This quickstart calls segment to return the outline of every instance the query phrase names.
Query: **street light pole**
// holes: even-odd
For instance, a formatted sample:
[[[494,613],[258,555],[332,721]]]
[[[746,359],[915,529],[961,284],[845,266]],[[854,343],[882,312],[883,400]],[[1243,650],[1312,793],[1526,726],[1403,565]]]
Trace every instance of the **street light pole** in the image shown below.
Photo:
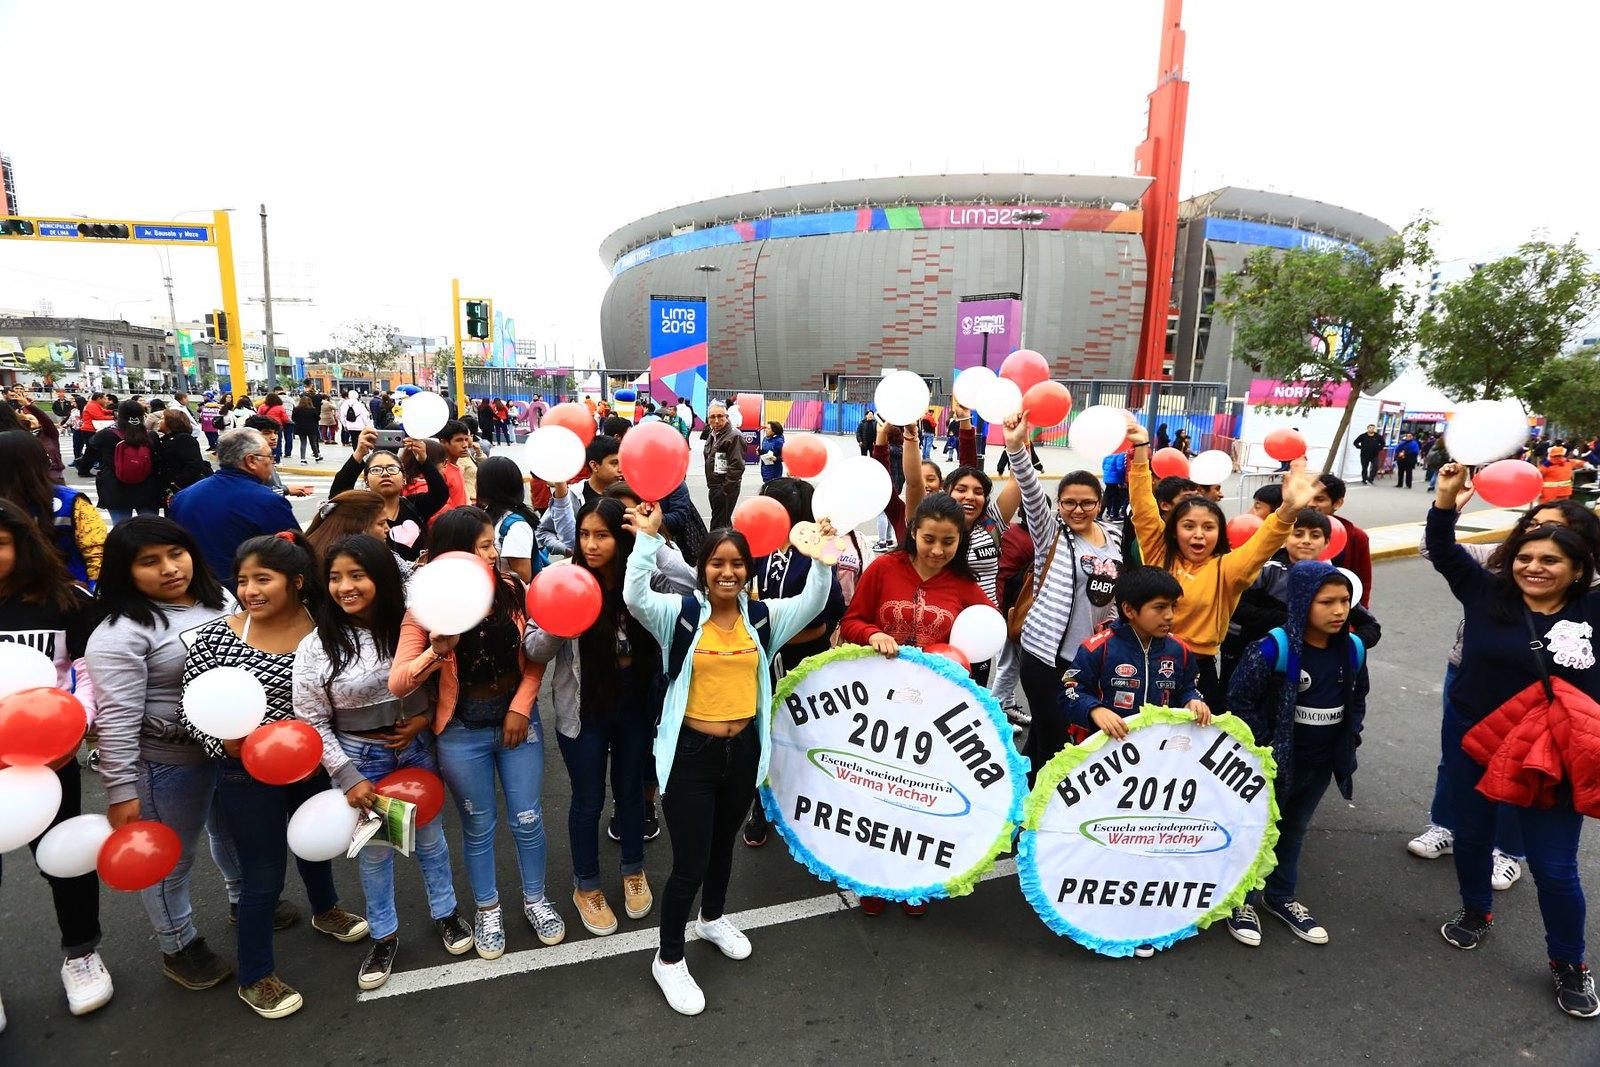
[[[265,333],[265,352],[267,367],[267,382],[269,389],[277,386],[272,298],[270,283],[270,264],[268,246],[267,212],[263,202],[260,207],[261,240],[262,244]]]

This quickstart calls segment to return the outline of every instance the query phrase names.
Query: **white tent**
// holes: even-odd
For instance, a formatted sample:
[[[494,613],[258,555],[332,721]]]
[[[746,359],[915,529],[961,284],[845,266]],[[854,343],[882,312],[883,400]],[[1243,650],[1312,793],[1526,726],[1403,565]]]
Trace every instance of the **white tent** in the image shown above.
[[[1457,403],[1427,381],[1426,374],[1420,367],[1412,366],[1405,371],[1390,384],[1376,394],[1376,399],[1384,401],[1397,401],[1403,403],[1405,419],[1412,419],[1421,416],[1434,415],[1439,418],[1425,421],[1439,421],[1456,410]]]

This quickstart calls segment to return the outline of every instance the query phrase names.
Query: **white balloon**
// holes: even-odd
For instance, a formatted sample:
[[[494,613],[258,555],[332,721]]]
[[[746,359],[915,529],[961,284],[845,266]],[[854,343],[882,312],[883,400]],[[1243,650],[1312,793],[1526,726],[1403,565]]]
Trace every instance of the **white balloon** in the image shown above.
[[[48,830],[39,844],[35,858],[37,865],[44,874],[59,878],[79,877],[96,870],[99,850],[113,831],[105,815],[99,814],[84,814],[65,820]]]
[[[997,379],[997,375],[987,367],[975,366],[961,371],[957,376],[954,383],[954,395],[956,400],[965,407],[975,409],[979,402],[987,385]]]
[[[407,607],[421,626],[432,634],[449,636],[462,633],[474,627],[488,615],[492,605],[494,591],[493,578],[487,566],[481,560],[445,557],[433,560],[415,572],[407,587]]]
[[[1191,459],[1188,477],[1192,481],[1203,486],[1221,485],[1232,472],[1232,462],[1228,453],[1218,450],[1206,450]]]
[[[976,404],[976,409],[986,422],[999,424],[1022,410],[1023,397],[1020,388],[1011,379],[998,378],[986,384]]]
[[[819,519],[828,518],[842,535],[881,513],[892,495],[892,484],[887,470],[875,458],[856,455],[848,458],[832,460],[818,479],[812,502],[813,514]]]
[[[577,475],[585,467],[585,447],[581,438],[567,427],[553,424],[540,426],[528,436],[524,446],[527,469],[543,482],[563,482]]]
[[[736,403],[727,406],[726,411],[729,421],[730,426],[735,430],[741,429],[743,425],[743,413]]]
[[[267,698],[260,681],[248,671],[237,667],[216,667],[198,675],[184,687],[183,698],[184,713],[196,729],[222,740],[242,739],[262,724],[267,708]]]
[[[423,391],[406,396],[402,408],[402,424],[407,436],[420,439],[434,437],[451,417],[449,404],[437,392]]]
[[[44,766],[17,766],[0,769],[0,811],[5,814],[0,820],[0,853],[24,846],[45,832],[57,814],[62,798],[62,785],[55,772]]]
[[[41,652],[28,645],[12,642],[0,644],[0,698],[24,689],[58,687],[58,678],[55,667],[51,660]]]
[[[1446,426],[1445,443],[1450,457],[1457,462],[1470,465],[1482,465],[1519,453],[1526,444],[1529,432],[1526,412],[1516,399],[1472,401],[1462,405],[1455,411]]]
[[[951,628],[949,643],[967,656],[970,662],[977,663],[989,660],[1000,653],[1007,640],[1007,627],[1005,618],[993,607],[986,605],[970,605],[958,614]]]
[[[1070,424],[1068,435],[1070,448],[1098,462],[1118,450],[1126,438],[1127,426],[1126,420],[1127,414],[1123,409],[1106,405],[1093,405],[1082,410]]]
[[[1353,571],[1342,567],[1337,569],[1338,573],[1342,574],[1351,582],[1353,589],[1351,600],[1352,606],[1358,605],[1364,594],[1364,587],[1361,580]]]
[[[893,425],[903,426],[914,424],[923,417],[929,406],[930,393],[926,382],[922,377],[908,370],[894,370],[887,372],[876,388],[874,396],[875,409],[880,417]]]
[[[287,829],[287,844],[292,854],[309,862],[328,861],[345,855],[358,820],[358,812],[349,805],[343,792],[335,788],[318,793],[306,800],[291,816]]]

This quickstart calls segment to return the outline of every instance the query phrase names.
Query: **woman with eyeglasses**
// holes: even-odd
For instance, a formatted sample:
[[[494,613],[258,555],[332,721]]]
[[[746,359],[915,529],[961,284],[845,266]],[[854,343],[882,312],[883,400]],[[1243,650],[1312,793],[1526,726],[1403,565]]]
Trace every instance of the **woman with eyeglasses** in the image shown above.
[[[413,564],[426,547],[428,522],[447,502],[448,490],[443,477],[426,459],[426,443],[420,440],[407,438],[404,448],[416,462],[427,488],[423,493],[405,495],[406,479],[400,457],[391,451],[376,449],[377,431],[369,428],[362,431],[352,454],[335,477],[330,487],[330,498],[355,488],[358,476],[364,476],[365,487],[383,498],[388,523],[387,543],[396,556]]]

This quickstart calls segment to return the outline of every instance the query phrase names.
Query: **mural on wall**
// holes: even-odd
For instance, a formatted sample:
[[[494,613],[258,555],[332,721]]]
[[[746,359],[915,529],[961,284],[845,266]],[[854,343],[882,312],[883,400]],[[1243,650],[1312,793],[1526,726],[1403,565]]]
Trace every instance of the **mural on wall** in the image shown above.
[[[75,370],[79,367],[76,343],[71,340],[55,337],[27,336],[0,336],[0,368],[16,370],[26,370],[30,360],[51,358],[60,361],[70,370]]]

